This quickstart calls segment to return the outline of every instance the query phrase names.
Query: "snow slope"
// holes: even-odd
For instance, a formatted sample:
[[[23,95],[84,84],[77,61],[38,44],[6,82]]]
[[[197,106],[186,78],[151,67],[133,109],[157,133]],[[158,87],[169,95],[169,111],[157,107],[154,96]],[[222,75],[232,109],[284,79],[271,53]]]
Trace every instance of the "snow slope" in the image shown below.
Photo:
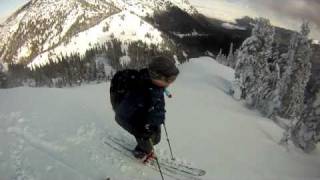
[[[113,14],[119,12],[119,9],[110,5],[107,1],[99,2],[81,0],[68,1],[70,0],[44,0],[40,1],[34,0],[25,3],[19,10],[14,13],[4,22],[0,28],[0,46],[1,52],[0,57],[1,61],[14,62],[18,63],[25,59],[31,58],[30,61],[36,55],[49,50],[58,46],[63,42],[65,42],[75,35],[76,32],[81,32],[94,25]]]
[[[190,16],[198,14],[197,10],[190,4],[188,0],[71,0],[33,0],[27,2],[17,11],[10,16],[4,23],[0,24],[0,62],[29,63],[29,67],[40,66],[47,64],[50,58],[55,61],[57,56],[73,54],[78,53],[82,55],[88,50],[94,47],[94,45],[101,45],[114,36],[122,41],[123,37],[127,42],[141,41],[158,46],[163,40],[160,32],[159,27],[155,27],[144,20],[147,17],[152,19],[154,15],[168,10],[169,7],[176,6],[182,10],[190,14]],[[164,39],[168,40],[169,36]]]
[[[84,56],[87,49],[97,46],[102,45],[113,37],[115,37],[119,40],[124,43],[129,43],[135,41],[140,41],[144,42],[149,45],[152,44],[160,46],[163,42],[162,33],[151,25],[137,16],[132,14],[128,11],[123,11],[107,18],[95,26],[85,31],[79,33],[75,36],[71,38],[70,42],[64,44],[45,52],[40,54],[34,58],[32,62],[28,64],[28,68],[33,68],[45,65],[49,63],[49,58],[54,60],[58,60],[57,58],[62,55],[80,54],[80,56]]]
[[[102,84],[93,84],[76,88],[53,89],[45,88],[29,88],[25,87],[5,90],[0,90],[0,180],[18,179],[35,180],[61,180],[102,179],[108,177],[112,180],[153,179],[161,179],[159,173],[129,160],[102,143],[102,138],[109,134],[133,140],[127,133],[118,127],[114,121],[108,95],[109,82]],[[227,94],[233,78],[233,70],[219,64],[212,59],[205,57],[193,59],[189,63],[180,66],[181,74],[174,85],[170,89],[175,98],[167,100],[167,126],[174,153],[178,160],[188,162],[208,172],[202,179],[213,180],[316,180],[320,179],[320,154],[319,150],[310,155],[305,155],[291,146],[287,149],[277,144],[281,137],[283,131],[269,120],[261,117],[257,112],[248,110],[241,102],[235,100]],[[163,133],[163,138],[161,142],[156,148],[157,154],[169,157],[168,147]]]

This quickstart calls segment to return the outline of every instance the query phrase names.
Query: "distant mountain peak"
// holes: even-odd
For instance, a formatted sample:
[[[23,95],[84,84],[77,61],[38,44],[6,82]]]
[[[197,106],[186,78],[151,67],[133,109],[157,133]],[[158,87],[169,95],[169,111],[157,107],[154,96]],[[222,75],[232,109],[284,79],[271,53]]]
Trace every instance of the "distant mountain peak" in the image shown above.
[[[55,50],[63,48],[72,42],[77,39],[81,42],[77,37],[81,34],[89,33],[103,22],[108,23],[114,22],[108,18],[119,17],[114,15],[120,15],[125,17],[134,18],[136,23],[137,18],[141,18],[141,27],[148,23],[143,20],[144,17],[152,17],[155,12],[164,11],[170,6],[176,6],[192,15],[197,13],[196,9],[186,0],[97,0],[31,0],[22,7],[6,20],[0,27],[0,62],[11,62],[28,64],[31,63],[40,56],[43,57],[43,54],[52,54]],[[105,37],[89,44],[102,43],[100,40],[109,38]],[[118,25],[114,23],[105,26],[111,28]],[[138,34],[140,30],[135,23],[133,25]],[[150,32],[157,32],[149,25]],[[83,50],[79,43],[79,47],[73,49]],[[92,35],[91,39],[98,38]],[[158,31],[156,34],[162,34]],[[105,33],[106,36],[111,35]],[[154,35],[160,37],[162,35]]]

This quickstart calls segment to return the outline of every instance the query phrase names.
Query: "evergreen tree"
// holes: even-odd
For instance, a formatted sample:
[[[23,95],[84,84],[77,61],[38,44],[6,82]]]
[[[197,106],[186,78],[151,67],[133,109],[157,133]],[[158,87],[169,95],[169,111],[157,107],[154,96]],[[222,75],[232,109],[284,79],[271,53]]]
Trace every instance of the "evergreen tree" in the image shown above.
[[[4,68],[4,64],[3,66],[0,62],[0,88],[7,88],[7,76],[4,71],[5,71]]]
[[[278,106],[279,102],[278,94],[277,89],[277,82],[279,78],[279,68],[277,68],[277,60],[273,59],[274,57],[273,47],[274,37],[274,29],[270,23],[267,19],[260,18],[256,20],[256,25],[252,31],[252,35],[244,41],[238,52],[237,59],[238,60],[236,65],[235,72],[236,84],[240,85],[241,94],[241,98],[245,100],[250,107],[255,107],[262,111],[265,115],[270,116],[274,114]]]
[[[104,65],[105,66],[103,62],[99,61],[97,63],[97,81],[98,83],[103,82],[106,78],[105,69]]]
[[[312,98],[309,98],[305,103],[305,90],[311,74],[311,59],[312,51],[308,37],[310,30],[308,22],[303,22],[301,29],[301,33],[296,33],[293,35],[287,55],[288,64],[288,68],[284,73],[284,74],[281,86],[282,94],[281,98],[282,98],[281,116],[282,116],[291,120],[290,126],[284,134],[282,142],[286,142],[290,139],[298,147],[306,152],[310,152],[316,148],[316,143],[320,141],[320,123],[319,116],[320,118],[319,108],[320,110],[319,101],[319,91],[316,84],[314,88],[309,86]]]
[[[219,52],[219,53],[216,57],[216,59],[219,63],[227,66],[228,65],[227,58],[223,53],[221,48]]]
[[[291,139],[295,145],[303,150],[308,153],[316,149],[316,145],[320,140],[320,91],[318,86],[317,90],[313,93],[311,98],[309,98],[305,105],[304,110],[299,121],[296,122],[295,126],[291,128]]]
[[[310,47],[310,43],[308,39],[308,35],[310,31],[308,23],[304,22],[302,25],[301,33],[294,33],[293,37],[292,37],[287,55],[284,57],[287,62],[287,66],[282,69],[286,69],[282,76],[280,89],[281,103],[282,103],[280,116],[290,119],[299,119],[303,111],[304,105],[304,95],[305,89],[311,73],[311,65],[310,60],[312,53],[312,51]]]
[[[232,67],[230,68],[235,68],[236,64],[236,58],[233,51],[233,43],[231,43],[230,46],[228,55],[226,59],[227,59],[227,66]]]

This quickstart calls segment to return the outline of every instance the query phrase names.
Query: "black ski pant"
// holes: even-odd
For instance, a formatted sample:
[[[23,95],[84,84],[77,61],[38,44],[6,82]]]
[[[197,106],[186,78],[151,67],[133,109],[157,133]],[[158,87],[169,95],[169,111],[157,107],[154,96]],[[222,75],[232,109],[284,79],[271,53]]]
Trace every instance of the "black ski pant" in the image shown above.
[[[137,143],[136,150],[142,151],[148,154],[149,153],[153,150],[153,146],[159,143],[161,139],[161,126],[152,127],[149,132],[141,125],[135,125],[128,123],[125,121],[116,116],[115,119],[118,124],[124,129],[134,136],[136,140]]]

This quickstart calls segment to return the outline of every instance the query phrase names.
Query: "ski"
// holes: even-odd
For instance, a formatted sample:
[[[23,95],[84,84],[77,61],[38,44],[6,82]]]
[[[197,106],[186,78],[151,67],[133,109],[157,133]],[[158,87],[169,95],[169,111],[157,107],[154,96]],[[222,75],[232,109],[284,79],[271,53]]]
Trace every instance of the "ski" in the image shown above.
[[[172,160],[164,159],[158,157],[160,164],[161,167],[167,171],[168,171],[175,174],[179,174],[183,176],[192,177],[194,178],[205,175],[206,173],[204,170],[188,166]],[[129,147],[133,146],[123,140],[110,136],[108,138],[112,143],[116,144],[124,150],[131,153],[132,150]],[[155,160],[154,160],[150,162],[152,163],[150,164],[155,164]]]
[[[172,160],[164,159],[158,157],[161,166],[171,168],[182,173],[183,173],[194,176],[201,176],[205,175],[206,172],[204,170],[196,168],[190,167],[186,165],[179,163],[176,162]],[[111,140],[115,143],[116,143],[126,149],[130,151],[130,148],[127,148],[131,146],[130,144],[120,139],[114,138],[115,137],[110,137],[110,141]]]
[[[127,149],[125,149],[122,147],[117,146],[117,145],[112,142],[105,140],[104,143],[116,151],[124,155],[133,161],[135,161],[139,163],[141,163],[141,165],[148,167],[156,171],[160,171],[154,162],[150,162],[148,165],[144,164],[140,161],[138,160],[132,155],[131,150]],[[165,172],[162,168],[162,171],[164,175],[176,180],[183,180],[187,178],[180,177],[174,170],[166,169],[165,168]],[[193,178],[189,178],[187,179],[194,180],[201,180],[199,179]]]

